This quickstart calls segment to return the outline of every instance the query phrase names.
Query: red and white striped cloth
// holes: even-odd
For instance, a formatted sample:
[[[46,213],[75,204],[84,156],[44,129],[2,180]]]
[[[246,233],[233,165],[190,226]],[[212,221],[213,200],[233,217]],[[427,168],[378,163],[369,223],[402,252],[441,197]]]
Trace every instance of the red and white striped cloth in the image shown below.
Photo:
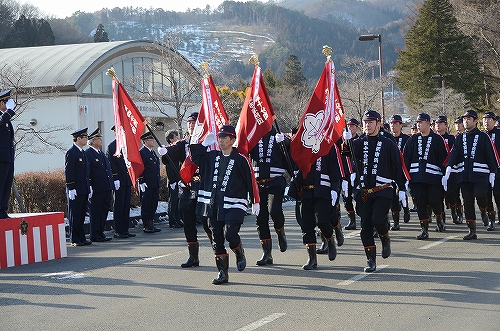
[[[54,213],[11,214],[9,219],[0,220],[0,269],[15,266],[66,257],[67,253],[65,228],[64,217],[64,213],[60,212]],[[28,224],[23,228],[27,230],[26,234],[22,234],[21,225],[24,221]]]

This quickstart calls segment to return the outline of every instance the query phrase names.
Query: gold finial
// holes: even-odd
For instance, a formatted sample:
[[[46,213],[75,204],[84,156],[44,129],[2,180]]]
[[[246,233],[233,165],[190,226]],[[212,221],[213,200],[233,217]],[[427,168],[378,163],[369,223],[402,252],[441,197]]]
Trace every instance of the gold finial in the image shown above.
[[[327,45],[324,45],[322,51],[323,54],[327,57],[327,61],[331,61],[332,48]]]
[[[110,76],[113,79],[117,79],[117,77],[115,69],[112,66],[111,69],[110,67],[106,73],[106,75]]]
[[[253,55],[249,60],[250,63],[256,66],[260,64],[259,63],[257,55]]]
[[[200,67],[204,74],[204,76],[208,76],[208,70],[209,66],[208,62],[202,62],[200,65]]]

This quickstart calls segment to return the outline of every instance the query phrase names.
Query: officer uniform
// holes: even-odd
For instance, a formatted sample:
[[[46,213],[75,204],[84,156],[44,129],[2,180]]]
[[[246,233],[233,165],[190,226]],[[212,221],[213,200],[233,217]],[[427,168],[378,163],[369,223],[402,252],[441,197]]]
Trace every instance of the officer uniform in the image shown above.
[[[259,186],[260,206],[260,211],[256,218],[257,229],[263,252],[262,258],[255,263],[259,265],[273,264],[272,249],[272,240],[269,225],[269,217],[271,217],[278,240],[281,253],[287,250],[287,242],[284,229],[285,218],[283,212],[282,205],[286,183],[284,175],[287,170],[287,160],[284,153],[289,153],[289,139],[285,139],[281,144],[276,141],[276,131],[273,127],[270,132],[265,135],[250,152],[250,157],[252,161],[255,177]],[[285,152],[281,149],[285,147]]]
[[[66,153],[65,158],[65,168],[66,190],[68,197],[68,216],[69,222],[70,242],[76,246],[91,245],[90,241],[86,240],[84,229],[84,222],[88,204],[88,199],[90,191],[90,169],[86,155],[83,149],[75,143]],[[79,142],[78,138],[82,139],[86,139],[88,129],[86,128],[72,132],[73,142]]]
[[[495,182],[493,188],[490,186],[488,189],[488,193],[487,197],[488,201],[487,212],[487,218],[484,211],[481,211],[481,215],[483,220],[483,224],[487,226],[487,231],[493,231],[495,226],[495,212],[493,204],[493,197],[498,211],[500,204],[500,176],[495,178]],[[489,130],[485,127],[485,131],[488,135],[492,141],[495,147],[496,152],[497,156],[500,149],[500,129],[494,126]],[[496,115],[492,112],[487,112],[483,115],[483,119],[491,119],[496,122]]]
[[[154,227],[153,223],[159,199],[160,175],[160,161],[155,151],[144,145],[139,151],[144,165],[144,170],[138,179],[141,192],[140,196],[141,204],[141,216],[144,227],[143,231],[146,233],[152,233],[161,231],[161,229]],[[146,132],[141,136],[141,140],[144,142],[149,139],[153,139],[153,136],[151,132]]]
[[[11,90],[6,91],[0,92],[0,219],[10,218],[7,213],[14,174],[14,159],[15,155],[14,150],[14,131],[11,119],[15,114],[14,110],[8,108],[15,108],[11,106],[12,100],[7,106],[7,103],[10,99]]]
[[[447,130],[448,123],[447,121],[447,117],[441,114],[435,121],[436,133],[440,134],[444,140],[446,144],[446,148],[449,154],[454,145],[455,141],[455,136],[451,135]],[[456,202],[454,198],[455,196],[453,193],[449,194],[447,190],[444,194],[444,200],[446,208],[451,208],[452,205],[456,206]],[[441,217],[443,224],[446,220],[445,210],[443,206],[442,216]],[[452,181],[448,181],[454,186],[457,187],[456,178],[452,178]],[[438,126],[443,130],[444,129],[446,130],[442,133],[438,131]],[[440,126],[438,125],[444,123],[446,126]],[[437,226],[436,231],[441,230]],[[456,189],[453,187],[451,193]],[[454,216],[451,217],[455,220]],[[455,223],[459,221],[457,220]]]
[[[117,238],[122,238],[135,237],[136,235],[129,232],[130,212],[131,190],[132,184],[123,154],[120,152],[119,156],[115,156],[116,150],[116,140],[113,140],[108,146],[106,154],[109,160],[112,172],[113,180],[115,184],[114,201],[113,211],[114,237]],[[114,132],[114,125],[112,128]]]
[[[474,198],[476,200],[480,210],[486,210],[488,204],[487,199],[488,186],[495,180],[495,176],[498,166],[498,161],[495,154],[495,149],[491,140],[487,134],[479,130],[476,125],[467,128],[466,121],[474,123],[478,118],[477,113],[472,110],[467,110],[463,115],[466,131],[456,137],[455,145],[451,152],[447,165],[450,169],[447,168],[447,173],[452,171],[452,167],[456,167],[457,179],[463,199],[465,217],[470,232],[462,239],[466,240],[477,239],[476,228],[476,220]]]
[[[348,182],[348,192],[347,196],[343,196],[344,207],[346,211],[349,221],[348,225],[343,228],[349,230],[356,230],[356,215],[353,202],[353,189],[350,179]],[[348,173],[354,173],[351,157],[342,155],[344,169],[346,169]],[[352,118],[345,124],[348,126],[354,126],[359,127],[359,122],[356,118]],[[357,132],[353,135],[352,140],[359,138]]]
[[[170,162],[169,157],[163,156],[161,157],[163,165],[164,163],[168,182],[169,197],[168,202],[168,220],[170,228],[182,228],[184,224],[181,219],[179,207],[179,187],[178,182],[181,180],[179,171],[183,162]],[[178,139],[175,143],[172,139],[178,138],[179,134],[176,130],[170,130],[166,135],[167,144],[172,145],[179,141]]]

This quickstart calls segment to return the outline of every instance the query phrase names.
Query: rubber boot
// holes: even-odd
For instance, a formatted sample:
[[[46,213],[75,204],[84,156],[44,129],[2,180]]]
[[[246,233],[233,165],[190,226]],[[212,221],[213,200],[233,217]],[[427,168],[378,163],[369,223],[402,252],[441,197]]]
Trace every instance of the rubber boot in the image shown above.
[[[390,229],[394,231],[399,230],[400,230],[400,224],[399,226],[400,217],[400,213],[398,212],[393,212],[392,215],[393,220],[393,224],[391,228]]]
[[[271,253],[272,249],[272,239],[265,239],[260,241],[262,246],[263,254],[262,258],[260,260],[256,261],[256,265],[260,266],[273,264],[273,258]]]
[[[302,269],[307,270],[317,269],[317,260],[316,249],[316,245],[315,243],[313,244],[307,244],[306,247],[309,257],[308,260],[305,265],[302,266]]]
[[[328,247],[328,257],[330,261],[336,260],[335,259],[337,255],[337,252],[333,235],[330,238],[326,239],[326,240]]]
[[[343,245],[344,241],[344,235],[342,231],[340,221],[334,228],[336,238],[337,242],[337,246],[340,247]]]
[[[143,232],[148,233],[154,233],[155,231],[153,225],[152,227],[153,220],[147,219],[143,219],[143,223],[144,229],[143,227]]]
[[[380,235],[380,237],[382,244],[382,254],[381,254],[384,259],[388,258],[391,254],[390,240],[389,233],[385,234],[387,235]]]
[[[407,205],[407,207],[403,207],[404,215],[404,223],[408,223],[410,220],[410,211],[408,207]]]
[[[428,231],[429,221],[427,220],[420,220],[421,230],[420,236],[419,234],[415,239],[422,240],[428,239]]]
[[[228,273],[229,262],[229,258],[228,254],[223,254],[219,255],[215,255],[216,265],[219,272],[217,278],[216,278],[212,280],[212,284],[217,285],[224,284],[222,283],[227,283],[229,278]]]
[[[457,223],[455,224],[462,224],[463,222],[463,207],[461,206],[457,206],[456,208],[457,218]]]
[[[493,231],[495,227],[495,211],[490,211],[489,213],[488,211],[489,222],[489,226],[487,227],[487,231]]]
[[[244,254],[244,249],[242,248],[242,244],[240,241],[240,243],[236,248],[232,249],[236,256],[236,263],[238,271],[240,271],[240,272],[244,270],[246,266],[246,258]]]
[[[452,222],[455,224],[459,224],[458,221],[457,210],[456,206],[452,206],[454,205],[450,206],[450,210],[452,219]]]
[[[349,211],[351,212],[347,212],[348,218],[349,216],[349,221],[348,225],[343,228],[346,230],[356,230],[356,215],[354,211]]]
[[[442,218],[443,216],[443,214],[439,214],[441,215],[436,215],[436,232],[443,232],[445,230],[445,226],[444,222]]]
[[[480,212],[481,216],[484,226],[488,226],[489,225],[489,221],[486,209],[480,208]]]
[[[322,232],[320,230],[319,234],[322,241],[321,247],[316,250],[317,254],[328,254],[328,246],[327,241]]]
[[[287,249],[287,241],[284,229],[284,227],[280,228],[282,229],[275,229],[276,233],[277,233],[278,243],[279,247],[281,252],[285,252]]]
[[[464,235],[463,240],[470,240],[477,239],[476,230],[476,221],[474,220],[467,220],[466,222],[469,229],[469,233],[465,236]]]
[[[197,242],[188,242],[188,246],[189,256],[186,262],[181,264],[182,269],[183,268],[198,267],[199,265],[199,243]]]
[[[369,247],[365,247],[365,252],[367,259],[367,267],[364,268],[364,272],[369,273],[374,272],[376,269],[376,248],[375,246],[371,246]]]

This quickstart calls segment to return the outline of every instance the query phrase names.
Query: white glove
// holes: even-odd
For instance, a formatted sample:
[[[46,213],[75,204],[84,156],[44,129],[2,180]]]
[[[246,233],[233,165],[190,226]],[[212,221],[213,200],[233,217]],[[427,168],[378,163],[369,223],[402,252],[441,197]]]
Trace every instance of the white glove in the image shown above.
[[[167,155],[167,148],[163,145],[158,147],[158,152],[160,155],[161,156],[165,155],[166,153]]]
[[[354,187],[355,187],[356,173],[352,173],[350,176],[351,186]]]
[[[114,182],[115,190],[119,190],[120,186],[120,182],[119,180],[115,180]]]
[[[252,214],[254,215],[258,215],[260,211],[260,205],[259,203],[256,203],[252,204]]]
[[[209,132],[205,137],[204,141],[201,144],[205,147],[212,145],[216,142],[215,134],[213,132]]]
[[[68,191],[68,196],[70,200],[74,200],[77,194],[76,189],[73,189]]]
[[[334,190],[331,191],[332,206],[335,206],[337,202],[338,197],[338,193]]]
[[[495,173],[490,173],[489,176],[489,181],[492,188],[494,187],[495,177]]]
[[[15,106],[16,106],[15,103],[13,99],[9,98],[6,103],[6,108],[12,110],[14,110]]]
[[[145,192],[146,188],[147,188],[147,184],[145,183],[141,183],[143,184],[139,184],[139,188],[141,192]]]
[[[348,129],[344,130],[346,131],[343,131],[342,137],[343,135],[344,140],[348,140],[352,139],[352,134],[350,130]]]
[[[409,181],[406,181],[405,184],[405,190],[408,191],[409,191]]]
[[[401,203],[401,205],[405,208],[407,206],[406,195],[404,191],[400,190],[398,193],[398,198]]]
[[[89,187],[90,191],[88,197],[88,199],[91,199],[93,194],[93,191],[92,186]]]
[[[344,197],[347,197],[348,195],[348,184],[347,180],[342,180],[342,185],[341,183],[342,189],[342,190]]]
[[[285,138],[283,133],[276,133],[275,138],[276,142],[280,143],[284,141]]]
[[[451,172],[451,168],[449,165],[446,169],[445,174],[442,178],[442,185],[444,189],[444,191],[447,191],[447,183]]]

